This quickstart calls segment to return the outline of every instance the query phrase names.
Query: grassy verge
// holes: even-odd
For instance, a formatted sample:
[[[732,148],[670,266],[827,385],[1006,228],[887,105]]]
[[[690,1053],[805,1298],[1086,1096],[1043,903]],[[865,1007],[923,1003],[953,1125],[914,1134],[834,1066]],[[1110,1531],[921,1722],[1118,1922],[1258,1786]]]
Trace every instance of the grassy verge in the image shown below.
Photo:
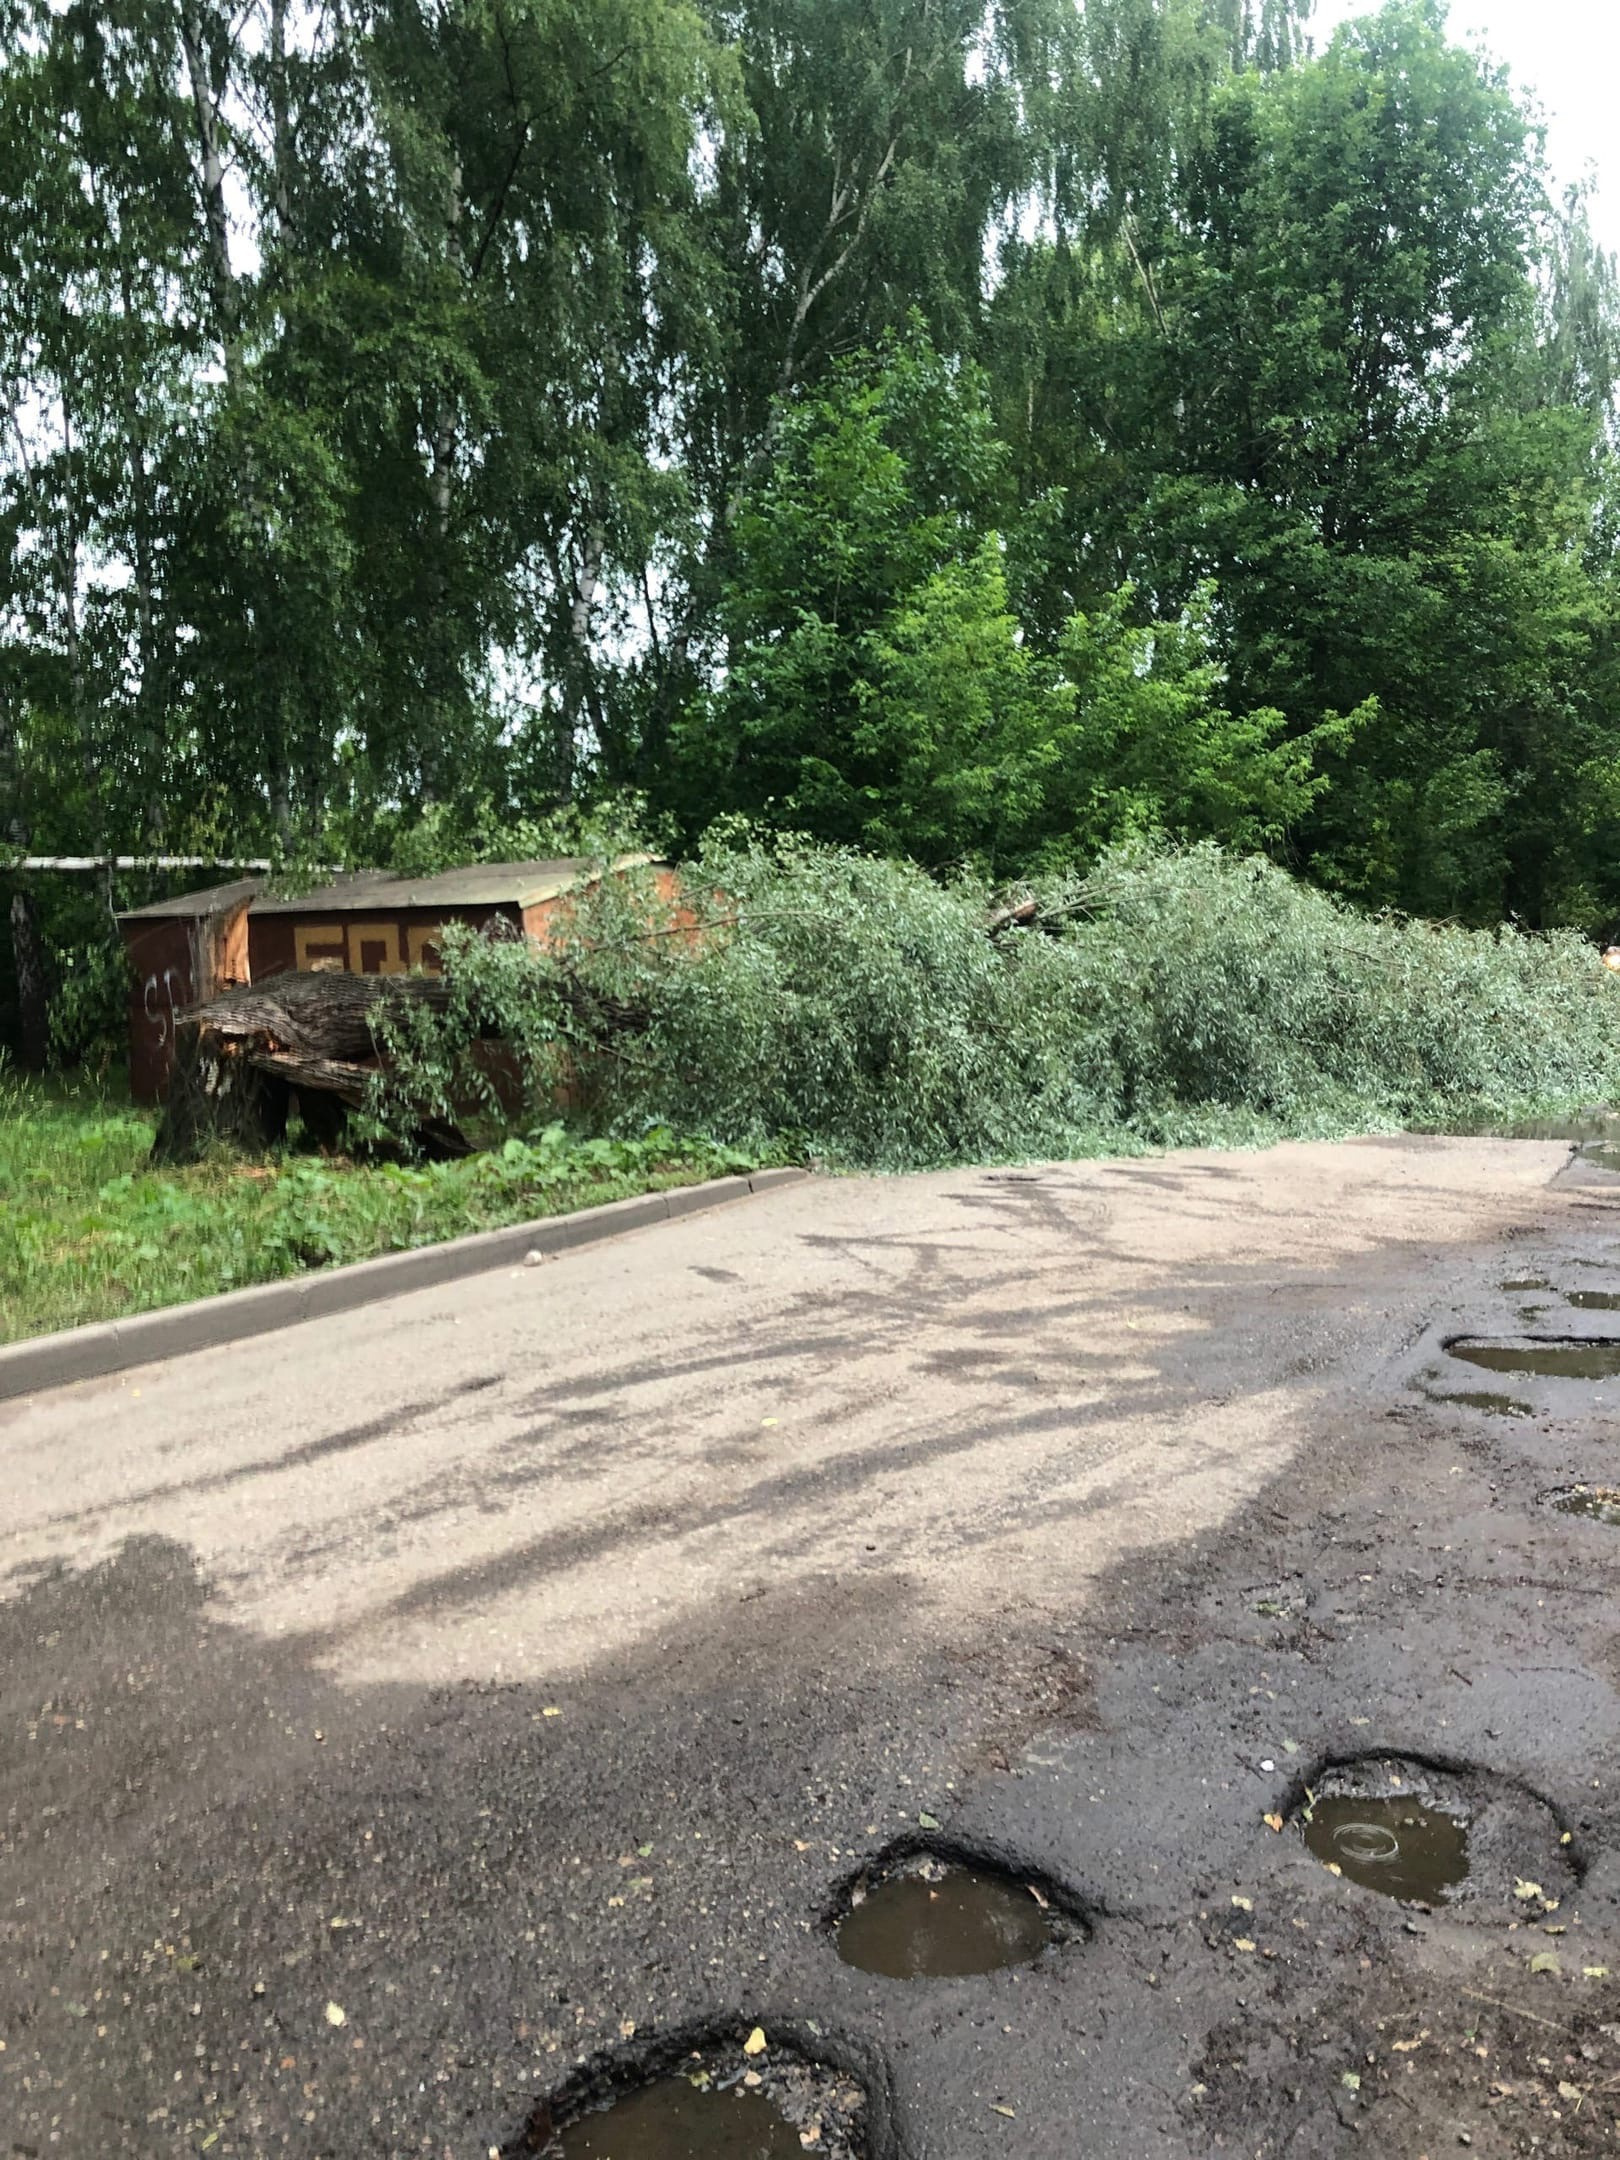
[[[227,1158],[182,1170],[153,1170],[147,1162],[155,1121],[108,1093],[0,1078],[0,1342],[118,1317],[289,1275],[756,1167],[763,1155],[655,1132],[636,1140],[580,1140],[558,1127],[465,1162],[417,1167],[348,1161],[293,1151],[258,1165]]]

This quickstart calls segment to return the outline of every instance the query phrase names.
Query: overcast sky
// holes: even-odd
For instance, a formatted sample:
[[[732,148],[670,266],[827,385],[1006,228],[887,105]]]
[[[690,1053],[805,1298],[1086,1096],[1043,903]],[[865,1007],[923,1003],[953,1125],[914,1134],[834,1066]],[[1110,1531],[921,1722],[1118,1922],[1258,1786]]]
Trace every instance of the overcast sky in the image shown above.
[[[1453,36],[1468,44],[1481,40],[1492,56],[1508,65],[1515,83],[1535,91],[1547,118],[1549,159],[1559,180],[1579,179],[1591,165],[1597,168],[1601,189],[1594,206],[1594,221],[1603,245],[1620,251],[1620,4],[1615,0],[1451,0],[1450,21]],[[1323,44],[1340,22],[1369,11],[1366,0],[1317,0],[1311,32]]]

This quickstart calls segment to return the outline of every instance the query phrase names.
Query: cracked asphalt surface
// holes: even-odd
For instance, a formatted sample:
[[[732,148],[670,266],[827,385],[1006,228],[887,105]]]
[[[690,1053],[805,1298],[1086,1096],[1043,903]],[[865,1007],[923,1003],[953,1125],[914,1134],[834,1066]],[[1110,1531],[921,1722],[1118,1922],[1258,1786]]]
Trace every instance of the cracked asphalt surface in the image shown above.
[[[1609,2151],[1620,2092],[1620,1530],[1540,1504],[1570,1482],[1620,1484],[1619,1385],[1511,1378],[1519,1415],[1462,1402],[1493,1379],[1447,1355],[1455,1335],[1620,1335],[1620,1313],[1576,1308],[1568,1294],[1620,1287],[1620,1184],[1552,1144],[1427,1138],[814,1184],[332,1321],[0,1407],[0,2155],[442,2155],[467,2160],[531,2148],[532,2109],[580,2076],[632,2075],[695,2035],[739,2038],[753,2026],[856,2077],[867,2091],[867,2160]],[[898,1841],[999,1861],[1053,1887],[1090,1928],[1031,1967],[943,1983],[864,1976],[838,1960],[829,1934],[842,1884]],[[1469,1896],[1421,1913],[1329,1875],[1288,1825],[1324,1763],[1416,1757],[1495,1794],[1540,1871],[1539,1898],[1514,1895],[1520,1852],[1506,1832]]]

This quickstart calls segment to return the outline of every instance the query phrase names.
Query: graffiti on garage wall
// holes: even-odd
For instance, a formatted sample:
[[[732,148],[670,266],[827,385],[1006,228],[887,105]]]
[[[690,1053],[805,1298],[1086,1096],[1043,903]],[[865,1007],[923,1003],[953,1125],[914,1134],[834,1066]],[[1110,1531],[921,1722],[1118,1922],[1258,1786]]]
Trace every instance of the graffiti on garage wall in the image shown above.
[[[438,972],[441,965],[439,945],[441,926],[433,923],[351,922],[295,923],[293,930],[294,967],[298,971],[335,971],[369,975],[391,975],[426,969]]]
[[[166,966],[159,974],[147,974],[142,989],[142,1007],[150,1032],[150,1041],[160,1050],[172,1040],[176,1013],[188,1000],[189,983],[182,982],[175,968]]]

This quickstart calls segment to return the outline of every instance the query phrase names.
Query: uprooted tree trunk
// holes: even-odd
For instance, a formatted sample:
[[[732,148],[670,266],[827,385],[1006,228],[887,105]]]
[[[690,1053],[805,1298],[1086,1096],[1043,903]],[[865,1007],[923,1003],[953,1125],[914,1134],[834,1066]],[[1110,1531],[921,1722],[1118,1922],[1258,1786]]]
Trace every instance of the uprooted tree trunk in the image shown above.
[[[445,978],[425,974],[385,977],[322,972],[287,973],[230,992],[180,1017],[166,1111],[153,1148],[154,1160],[173,1163],[195,1162],[218,1144],[259,1152],[283,1138],[294,1091],[307,1129],[324,1148],[338,1144],[349,1111],[365,1103],[374,1081],[388,1068],[388,1018],[414,1006],[443,1014],[456,994]],[[646,1008],[603,993],[571,974],[559,972],[554,987],[576,1046],[642,1033],[650,1023]],[[472,1146],[457,1126],[442,1117],[423,1115],[416,1125],[415,1144],[436,1156],[466,1155]]]
[[[154,1159],[172,1163],[195,1161],[219,1144],[260,1151],[283,1137],[294,1089],[310,1130],[327,1141],[339,1135],[346,1110],[361,1105],[383,1059],[377,1025],[386,1001],[424,1004],[442,1012],[452,995],[448,985],[436,976],[367,977],[334,972],[287,973],[226,994],[179,1019],[167,1108],[154,1145]],[[448,1132],[429,1136],[453,1152],[456,1137]]]

